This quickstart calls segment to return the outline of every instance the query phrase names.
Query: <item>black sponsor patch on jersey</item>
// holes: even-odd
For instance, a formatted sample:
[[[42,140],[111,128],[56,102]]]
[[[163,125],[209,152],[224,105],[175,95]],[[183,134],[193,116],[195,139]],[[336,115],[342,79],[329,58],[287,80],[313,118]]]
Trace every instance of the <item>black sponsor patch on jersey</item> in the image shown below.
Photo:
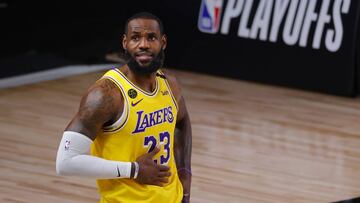
[[[128,92],[128,96],[133,99],[137,97],[137,91],[133,89],[129,89]]]

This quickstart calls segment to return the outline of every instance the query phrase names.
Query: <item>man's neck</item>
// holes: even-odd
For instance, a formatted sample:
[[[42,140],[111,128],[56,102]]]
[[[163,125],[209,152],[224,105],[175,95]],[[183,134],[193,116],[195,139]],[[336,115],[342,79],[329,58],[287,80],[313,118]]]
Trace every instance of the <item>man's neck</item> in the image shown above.
[[[121,69],[130,81],[143,90],[150,93],[154,91],[156,87],[156,72],[150,74],[144,75],[137,74],[130,69],[126,64],[125,66],[121,68]]]

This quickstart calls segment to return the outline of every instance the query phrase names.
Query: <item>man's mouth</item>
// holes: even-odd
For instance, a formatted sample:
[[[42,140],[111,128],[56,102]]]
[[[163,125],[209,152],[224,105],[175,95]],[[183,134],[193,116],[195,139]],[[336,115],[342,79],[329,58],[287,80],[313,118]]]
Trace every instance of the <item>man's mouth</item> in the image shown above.
[[[142,63],[147,63],[151,61],[152,61],[153,57],[154,56],[150,53],[144,52],[140,52],[142,53],[137,53],[135,56],[138,61]]]

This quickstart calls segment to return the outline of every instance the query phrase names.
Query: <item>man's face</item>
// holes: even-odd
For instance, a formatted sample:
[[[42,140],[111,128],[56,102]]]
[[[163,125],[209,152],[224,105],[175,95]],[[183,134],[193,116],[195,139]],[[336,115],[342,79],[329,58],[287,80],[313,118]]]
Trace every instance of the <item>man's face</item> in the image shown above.
[[[163,51],[166,46],[166,35],[161,35],[160,31],[159,26],[156,20],[148,19],[143,19],[142,18],[131,20],[128,24],[128,32],[124,35],[123,40],[123,47],[126,51],[128,59],[128,65],[130,69],[140,74],[149,74],[154,72],[163,65],[164,55]]]

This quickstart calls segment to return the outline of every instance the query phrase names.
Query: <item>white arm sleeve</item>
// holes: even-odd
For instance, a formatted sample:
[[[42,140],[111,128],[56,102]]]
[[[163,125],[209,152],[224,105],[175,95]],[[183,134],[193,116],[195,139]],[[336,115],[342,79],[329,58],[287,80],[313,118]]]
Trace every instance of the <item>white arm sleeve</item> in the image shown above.
[[[74,176],[82,176],[93,177],[99,179],[126,178],[130,178],[131,170],[131,162],[123,162],[106,160],[101,158],[90,155],[90,146],[93,141],[86,136],[80,133],[76,132],[69,131],[65,131],[61,140],[57,154],[56,163],[56,168],[57,174],[61,175]]]

